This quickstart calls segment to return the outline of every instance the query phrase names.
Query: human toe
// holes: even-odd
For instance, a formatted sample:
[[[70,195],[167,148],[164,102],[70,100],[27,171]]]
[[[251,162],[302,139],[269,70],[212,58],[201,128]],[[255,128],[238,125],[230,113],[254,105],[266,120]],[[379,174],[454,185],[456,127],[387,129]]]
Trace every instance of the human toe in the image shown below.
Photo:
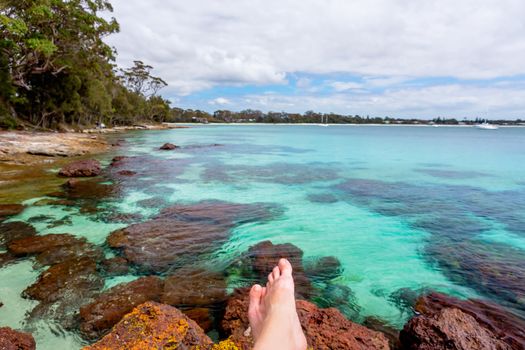
[[[293,269],[291,264],[290,263],[287,259],[282,258],[279,260],[278,267],[279,269],[281,274],[284,276],[291,276],[292,274]]]

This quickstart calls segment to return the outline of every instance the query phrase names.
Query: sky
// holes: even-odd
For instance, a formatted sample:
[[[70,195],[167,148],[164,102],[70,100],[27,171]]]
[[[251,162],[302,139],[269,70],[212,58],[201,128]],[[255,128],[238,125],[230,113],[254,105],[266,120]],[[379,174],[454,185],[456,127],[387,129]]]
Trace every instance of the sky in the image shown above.
[[[112,0],[115,16],[121,27],[120,33],[109,36],[106,41],[117,49],[119,66],[130,67],[136,59],[154,66],[153,74],[161,77],[170,85],[160,92],[173,106],[211,111],[220,109],[301,112],[313,110],[318,112],[376,116],[432,118],[436,117],[525,119],[525,0],[191,0]]]

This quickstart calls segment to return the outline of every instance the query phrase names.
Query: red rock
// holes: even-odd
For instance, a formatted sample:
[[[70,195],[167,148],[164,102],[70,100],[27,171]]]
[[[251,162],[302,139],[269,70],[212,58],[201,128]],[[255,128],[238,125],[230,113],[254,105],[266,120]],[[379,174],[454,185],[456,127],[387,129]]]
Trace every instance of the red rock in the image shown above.
[[[179,148],[179,147],[173,144],[169,143],[166,143],[160,147],[160,150],[173,150],[177,148]]]
[[[60,263],[78,257],[89,257],[99,261],[103,255],[102,249],[90,243],[84,238],[80,238],[67,234],[48,234],[50,235],[32,236],[12,241],[8,245],[9,251],[16,256],[23,256],[33,254],[38,254],[36,260],[43,265],[51,265]]]
[[[256,204],[237,204],[222,202],[203,202],[191,205],[179,205],[164,209],[157,217],[147,222],[135,224],[123,229],[112,232],[107,238],[107,242],[110,247],[121,250],[124,257],[131,263],[146,271],[162,272],[177,264],[182,265],[182,262],[191,262],[196,256],[214,251],[228,239],[231,230],[238,221],[245,222],[263,219],[271,215],[267,206]]]
[[[301,325],[306,336],[309,348],[318,349],[349,349],[353,350],[378,349],[390,349],[387,338],[382,334],[347,320],[336,308],[321,309],[309,302],[302,300],[297,300],[296,306]],[[247,313],[249,303],[248,294],[248,289],[242,289],[236,291],[228,301],[226,311],[222,323],[222,327],[226,334],[231,335],[230,339],[241,349],[251,349],[253,345],[252,335],[244,335],[249,325]]]
[[[366,317],[363,323],[364,326],[370,329],[381,333],[385,335],[389,342],[390,347],[393,349],[401,349],[401,344],[399,338],[400,331],[391,326],[385,321],[381,319],[371,316]]]
[[[294,279],[296,287],[296,297],[301,298],[308,299],[314,294],[312,285],[304,270],[302,257],[304,252],[294,245],[289,243],[281,244],[274,244],[270,241],[263,241],[249,248],[243,259],[246,265],[251,266],[256,275],[257,279],[259,283],[265,283],[268,275],[277,264],[280,258],[285,258],[289,260],[293,267],[294,271]]]
[[[322,257],[310,264],[306,268],[306,274],[312,279],[324,282],[326,282],[332,279],[336,278],[341,275],[342,270],[342,266],[340,261],[336,257],[330,256],[325,256],[327,257]]]
[[[17,222],[1,223],[0,226],[0,248],[5,248],[6,244],[14,240],[32,236],[36,234],[34,227],[24,222],[16,221]]]
[[[213,328],[213,322],[212,317],[210,313],[210,309],[206,308],[193,308],[191,309],[181,310],[186,316],[196,322],[205,332],[210,332]]]
[[[95,260],[86,257],[68,260],[50,267],[41,274],[35,283],[27,288],[21,296],[41,301],[30,313],[28,317],[28,321],[37,320],[52,320],[60,325],[64,330],[74,330],[78,329],[78,313],[81,306],[91,302],[96,295],[100,292],[104,284],[104,281],[96,270],[97,266]]]
[[[51,234],[47,235],[32,236],[13,241],[8,244],[9,251],[18,256],[41,253],[60,246],[69,245],[79,242],[75,236],[67,234]]]
[[[226,291],[227,283],[224,275],[220,273],[207,271],[203,269],[187,268],[183,268],[176,271],[174,275],[167,277],[165,281],[164,291],[161,300],[162,303],[168,304],[174,306],[212,306],[227,300]]]
[[[431,316],[418,316],[411,319],[405,326],[400,337],[404,349],[411,350],[446,350],[450,349],[459,350],[482,350],[486,349],[503,350],[510,350],[511,346],[496,337],[493,333],[482,326],[471,316],[456,308],[446,308]]]
[[[0,268],[5,266],[15,261],[16,261],[16,257],[10,253],[8,252],[6,253],[0,253]]]
[[[517,316],[499,305],[486,301],[474,299],[466,300],[462,300],[439,293],[434,292],[423,296],[418,299],[415,306],[416,311],[427,317],[434,317],[442,310],[448,308],[455,308],[460,310],[464,313],[473,317],[479,325],[494,335],[498,339],[503,341],[510,345],[512,349],[525,349],[525,320]]]
[[[99,200],[108,198],[117,194],[119,189],[119,185],[100,183],[97,179],[83,180],[74,179],[70,179],[62,186],[66,192],[57,194],[60,197],[65,197],[69,199],[94,200]]]
[[[0,349],[5,350],[36,350],[36,345],[35,340],[31,334],[13,330],[13,329],[6,327],[2,327],[0,330]]]
[[[89,339],[95,339],[102,335],[122,319],[123,316],[132,311],[133,308],[147,301],[159,301],[162,292],[163,282],[160,278],[152,276],[143,277],[131,282],[117,285],[101,294],[96,300],[80,309],[81,326],[80,327],[82,334]]]
[[[131,158],[127,156],[115,156],[112,160],[110,165],[113,166],[118,166],[122,164],[124,160]]]
[[[101,171],[101,166],[99,161],[90,159],[92,160],[82,160],[73,162],[68,164],[62,168],[59,172],[59,176],[68,177],[89,177],[98,176]]]
[[[113,258],[108,259],[101,261],[101,265],[106,275],[110,276],[123,275],[128,273],[129,271],[129,267],[128,262],[125,258],[119,257],[115,257]]]
[[[16,215],[20,213],[24,210],[25,206],[18,204],[0,204],[0,220],[8,216],[11,216]]]
[[[136,175],[136,172],[135,171],[127,170],[120,170],[122,171],[118,171],[117,174],[123,176],[131,176]]]
[[[43,301],[49,303],[57,301],[65,297],[71,298],[80,294],[86,297],[96,294],[102,287],[104,283],[96,271],[96,262],[90,258],[84,257],[69,260],[52,266],[42,273],[36,282],[23,291],[23,295],[32,299]]]
[[[135,349],[210,349],[212,345],[212,341],[193,320],[190,319],[180,311],[173,307],[153,302],[147,302],[135,308],[129,315],[128,313],[118,324],[114,326],[111,332],[98,342],[90,346],[84,348],[84,350]]]

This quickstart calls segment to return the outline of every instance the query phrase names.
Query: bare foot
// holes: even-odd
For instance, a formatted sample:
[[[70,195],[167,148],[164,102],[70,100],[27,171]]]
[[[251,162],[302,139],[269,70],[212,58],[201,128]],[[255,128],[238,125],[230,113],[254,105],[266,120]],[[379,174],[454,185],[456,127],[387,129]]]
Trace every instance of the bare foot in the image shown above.
[[[250,325],[255,342],[254,350],[270,350],[274,349],[293,350],[304,350],[307,346],[306,340],[300,324],[296,310],[294,291],[294,283],[292,275],[292,265],[285,259],[280,259],[279,263],[268,276],[268,282],[264,288],[259,285],[254,285],[250,292],[250,303],[248,313]]]

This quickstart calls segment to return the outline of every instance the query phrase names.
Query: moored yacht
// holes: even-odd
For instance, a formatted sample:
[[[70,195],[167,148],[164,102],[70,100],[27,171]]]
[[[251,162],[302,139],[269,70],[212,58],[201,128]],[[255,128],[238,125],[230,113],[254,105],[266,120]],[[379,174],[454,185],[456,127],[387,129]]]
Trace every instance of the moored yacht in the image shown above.
[[[485,122],[476,126],[479,127],[477,128],[488,130],[494,130],[498,129],[498,126]]]

